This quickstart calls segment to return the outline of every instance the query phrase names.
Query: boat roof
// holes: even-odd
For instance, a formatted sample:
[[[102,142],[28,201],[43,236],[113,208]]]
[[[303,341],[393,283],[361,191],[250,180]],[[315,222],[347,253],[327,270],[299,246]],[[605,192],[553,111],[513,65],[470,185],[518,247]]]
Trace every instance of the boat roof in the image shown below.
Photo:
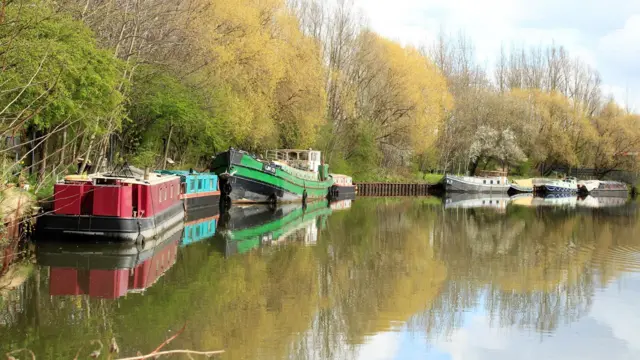
[[[149,179],[144,179],[144,175],[140,177],[131,177],[111,175],[106,173],[102,173],[91,175],[90,179],[120,180],[121,183],[133,184],[150,185],[157,184],[176,179],[179,179],[179,177],[175,175],[163,174],[153,172],[149,172]]]

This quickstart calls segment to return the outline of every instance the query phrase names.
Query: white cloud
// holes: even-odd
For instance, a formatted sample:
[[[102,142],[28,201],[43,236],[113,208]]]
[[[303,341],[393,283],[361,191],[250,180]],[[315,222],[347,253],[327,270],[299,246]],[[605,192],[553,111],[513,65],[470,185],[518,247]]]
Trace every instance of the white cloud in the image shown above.
[[[397,352],[398,352],[400,340],[400,332],[387,332],[385,333],[381,333],[371,336],[366,339],[365,344],[361,345],[357,351],[356,359],[361,360],[383,360],[394,359]]]
[[[607,360],[640,359],[640,303],[636,300],[640,294],[640,276],[636,274],[616,283],[609,284],[609,288],[595,293],[591,310],[588,315],[571,324],[561,323],[556,331],[550,334],[540,334],[534,331],[524,331],[516,327],[496,328],[491,326],[489,318],[485,314],[475,315],[461,328],[454,331],[450,339],[433,344],[438,350],[448,352],[453,360],[509,360],[513,359],[584,360],[609,359]]]

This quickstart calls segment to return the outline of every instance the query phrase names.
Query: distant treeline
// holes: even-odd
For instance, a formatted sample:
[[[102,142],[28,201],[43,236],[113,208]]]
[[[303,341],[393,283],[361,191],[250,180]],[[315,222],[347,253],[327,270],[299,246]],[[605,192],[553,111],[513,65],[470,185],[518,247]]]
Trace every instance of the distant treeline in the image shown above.
[[[99,171],[106,164],[126,161],[141,166],[164,166],[168,157],[179,167],[204,168],[212,155],[230,146],[257,152],[272,148],[320,148],[334,171],[349,173],[362,180],[394,172],[411,176],[435,170],[474,171],[478,168],[507,167],[518,173],[546,172],[559,166],[593,168],[602,176],[614,169],[635,170],[640,142],[640,117],[617,105],[602,93],[599,73],[568,53],[561,47],[504,49],[498,57],[493,75],[474,62],[473,46],[466,36],[441,34],[436,42],[423,48],[404,47],[371,31],[349,2],[340,0],[335,4],[319,0],[2,0],[0,7],[0,114],[4,181],[12,181],[21,171],[44,183],[66,172],[89,165]]]

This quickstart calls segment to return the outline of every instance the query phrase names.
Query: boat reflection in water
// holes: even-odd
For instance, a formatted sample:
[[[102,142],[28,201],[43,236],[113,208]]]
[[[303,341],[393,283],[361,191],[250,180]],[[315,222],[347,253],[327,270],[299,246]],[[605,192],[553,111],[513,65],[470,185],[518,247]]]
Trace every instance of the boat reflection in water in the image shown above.
[[[211,238],[215,235],[220,215],[219,209],[216,205],[215,207],[208,207],[195,211],[189,211],[187,214],[186,221],[184,225],[183,237],[180,246],[183,247]]]
[[[629,197],[595,197],[588,195],[589,196],[579,198],[577,204],[578,206],[590,208],[605,208],[618,207],[625,206],[629,201]]]
[[[327,218],[332,212],[332,208],[327,200],[310,202],[304,207],[299,204],[285,204],[276,208],[266,205],[237,206],[230,209],[221,222],[220,227],[221,236],[219,239],[222,249],[226,256],[245,253],[253,249],[295,241],[301,242],[307,245],[312,245],[317,242],[318,230],[324,227]]]
[[[453,193],[446,196],[444,203],[446,209],[460,209],[483,208],[490,208],[501,212],[506,210],[507,204],[512,200],[506,193],[502,194],[487,194],[480,193],[476,194],[462,193]],[[525,196],[532,194],[523,194]]]
[[[543,197],[534,197],[532,201],[531,205],[537,207],[546,206],[575,208],[577,206],[578,196],[574,194],[568,193],[557,193],[555,194],[548,194]]]
[[[178,246],[182,236],[182,223],[175,226],[154,241],[149,241],[143,246],[132,244],[106,244],[82,242],[58,242],[44,241],[36,244],[36,256],[39,266],[50,266],[49,291],[51,296],[70,295],[87,295],[91,297],[114,299],[123,296],[129,292],[137,292],[142,291],[154,284],[165,272],[175,264]]]

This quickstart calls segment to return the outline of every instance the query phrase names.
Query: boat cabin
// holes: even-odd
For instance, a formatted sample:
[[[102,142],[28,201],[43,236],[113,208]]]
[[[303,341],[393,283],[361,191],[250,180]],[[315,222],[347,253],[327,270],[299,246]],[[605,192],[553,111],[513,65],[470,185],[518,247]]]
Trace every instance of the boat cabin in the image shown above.
[[[280,149],[268,150],[266,153],[266,159],[271,161],[284,163],[291,167],[307,171],[318,172],[319,167],[321,164],[321,152],[316,150]]]
[[[334,184],[340,186],[352,186],[353,184],[352,178],[350,176],[338,174],[331,174],[332,177],[334,181]]]
[[[138,178],[130,176],[121,176],[113,174],[99,174],[88,177],[70,176],[63,182],[54,185],[54,213],[58,215],[81,215],[129,218],[153,216],[181,202],[180,197],[180,177],[152,173],[146,178]]]

